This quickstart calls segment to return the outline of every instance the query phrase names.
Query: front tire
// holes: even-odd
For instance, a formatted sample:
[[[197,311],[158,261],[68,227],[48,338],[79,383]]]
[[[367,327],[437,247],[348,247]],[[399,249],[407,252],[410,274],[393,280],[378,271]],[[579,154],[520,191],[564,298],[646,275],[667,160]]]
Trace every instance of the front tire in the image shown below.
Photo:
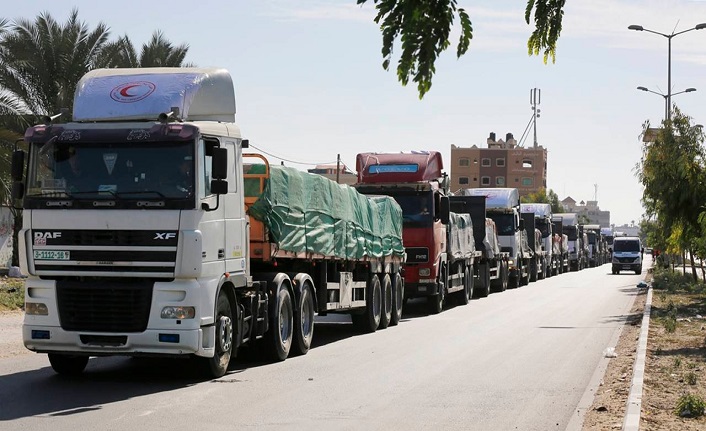
[[[74,376],[80,375],[84,370],[87,365],[89,358],[88,356],[81,356],[67,355],[55,353],[49,353],[48,356],[52,369],[57,373],[61,375]]]
[[[427,303],[429,310],[430,314],[438,314],[442,312],[444,304],[446,292],[446,288],[448,281],[447,270],[446,266],[443,266],[440,271],[438,284],[439,288],[436,295],[428,296],[427,299]]]
[[[293,353],[297,355],[305,355],[310,349],[313,337],[314,329],[315,309],[313,287],[307,282],[303,284],[299,302],[294,315],[294,321],[296,322],[294,334]]]
[[[215,338],[214,356],[210,358],[199,358],[202,362],[203,368],[206,374],[214,378],[222,377],[227,371],[233,351],[233,339],[234,329],[233,324],[234,320],[232,304],[225,291],[221,290],[218,297],[216,305]]]
[[[402,318],[403,309],[404,303],[404,285],[402,277],[399,272],[394,274],[393,291],[393,295],[394,301],[391,319],[390,326],[394,326],[398,324]]]

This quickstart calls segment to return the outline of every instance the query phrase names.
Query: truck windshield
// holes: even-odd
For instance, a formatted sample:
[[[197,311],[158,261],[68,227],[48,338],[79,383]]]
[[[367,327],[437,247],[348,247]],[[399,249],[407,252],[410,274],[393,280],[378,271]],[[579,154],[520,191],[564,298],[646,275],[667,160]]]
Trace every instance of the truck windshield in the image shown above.
[[[421,227],[433,225],[434,218],[432,196],[431,192],[422,194],[397,194],[392,196],[398,203],[402,209],[403,217],[403,226],[413,227]]]
[[[578,236],[578,228],[575,226],[564,226],[563,229],[563,234],[566,234],[569,241],[576,241]]]
[[[635,240],[630,241],[626,240],[620,241],[614,241],[614,252],[640,252],[640,246],[639,241]]]
[[[595,244],[597,239],[597,234],[594,232],[588,232],[587,235],[589,244]]]
[[[495,223],[498,231],[498,235],[514,235],[515,231],[515,219],[514,214],[508,213],[491,213],[490,216]]]
[[[164,200],[193,198],[194,188],[194,146],[192,142],[178,142],[102,143],[98,144],[86,143],[75,144],[50,141],[46,143],[33,143],[30,148],[27,184],[27,199],[38,198],[60,198],[96,200],[101,198],[116,199],[159,199]]]
[[[538,219],[536,223],[536,227],[541,231],[542,238],[546,238],[550,236],[551,232],[551,224],[545,220]]]

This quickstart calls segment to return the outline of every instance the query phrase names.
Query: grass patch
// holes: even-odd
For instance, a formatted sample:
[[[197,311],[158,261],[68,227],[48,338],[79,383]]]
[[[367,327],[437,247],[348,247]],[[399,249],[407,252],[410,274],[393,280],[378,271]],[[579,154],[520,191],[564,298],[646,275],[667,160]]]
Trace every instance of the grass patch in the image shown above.
[[[4,278],[0,280],[0,311],[21,311],[24,306],[24,279]]]

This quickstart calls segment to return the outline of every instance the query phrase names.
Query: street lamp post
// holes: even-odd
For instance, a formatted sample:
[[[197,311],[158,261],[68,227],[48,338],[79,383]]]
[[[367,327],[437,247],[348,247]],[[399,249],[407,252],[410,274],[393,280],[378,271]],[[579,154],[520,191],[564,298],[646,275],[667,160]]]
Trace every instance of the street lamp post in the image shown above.
[[[670,104],[669,100],[671,100],[671,96],[677,95],[679,94],[692,92],[696,91],[696,88],[688,88],[682,91],[675,93],[670,94],[669,96],[649,89],[643,86],[637,86],[637,90],[648,92],[662,96],[665,100],[665,119],[670,119]]]
[[[640,25],[629,25],[628,30],[644,31],[662,36],[668,38],[668,84],[667,93],[665,97],[667,105],[667,111],[666,119],[671,120],[671,95],[672,97],[671,88],[671,41],[673,37],[694,30],[700,30],[706,28],[706,23],[700,23],[694,27],[676,33],[666,34],[647,29]]]

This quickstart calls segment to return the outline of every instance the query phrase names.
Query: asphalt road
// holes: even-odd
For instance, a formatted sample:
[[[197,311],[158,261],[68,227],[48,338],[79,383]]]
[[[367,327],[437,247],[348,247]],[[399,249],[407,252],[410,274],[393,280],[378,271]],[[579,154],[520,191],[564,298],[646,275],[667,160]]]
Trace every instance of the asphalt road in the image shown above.
[[[306,356],[290,358],[281,363],[260,363],[251,359],[239,361],[230,373],[218,380],[204,380],[192,371],[190,361],[117,358],[92,358],[83,377],[74,380],[54,375],[45,355],[20,352],[0,359],[0,428],[4,430],[161,430],[165,429],[350,430],[566,430],[585,394],[590,392],[605,349],[615,339],[628,314],[642,276],[626,273],[610,275],[610,264],[554,277],[474,301],[466,306],[451,306],[439,315],[427,316],[422,303],[410,303],[399,326],[359,336],[345,319],[324,318],[317,322],[313,348]],[[3,319],[0,323],[6,329],[15,320]],[[1,332],[5,340],[12,328]]]

